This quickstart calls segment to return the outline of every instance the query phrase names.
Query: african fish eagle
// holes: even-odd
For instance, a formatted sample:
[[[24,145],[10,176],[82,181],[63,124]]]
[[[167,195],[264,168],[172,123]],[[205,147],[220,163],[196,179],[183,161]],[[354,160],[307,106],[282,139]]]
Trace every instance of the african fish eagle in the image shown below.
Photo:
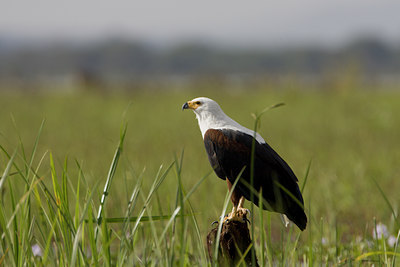
[[[297,184],[298,180],[294,173],[288,165],[265,141],[259,134],[241,125],[226,115],[217,103],[211,99],[204,97],[199,97],[183,104],[182,110],[189,109],[194,111],[202,134],[209,161],[217,176],[227,182],[230,191],[238,176],[238,182],[232,193],[233,211],[227,216],[227,220],[235,220],[242,221],[248,210],[243,208],[244,200],[252,200],[258,207],[260,190],[262,194],[263,209],[284,214],[302,230],[306,229],[307,219],[304,209],[304,204],[302,195]],[[251,186],[251,157],[254,137],[255,143],[253,166],[253,185]]]

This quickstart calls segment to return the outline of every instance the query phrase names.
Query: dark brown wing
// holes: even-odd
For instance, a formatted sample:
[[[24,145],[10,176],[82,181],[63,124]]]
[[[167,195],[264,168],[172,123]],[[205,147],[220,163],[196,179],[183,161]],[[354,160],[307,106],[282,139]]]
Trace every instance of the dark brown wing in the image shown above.
[[[204,141],[210,162],[218,176],[223,179],[226,177],[233,184],[238,176],[242,172],[237,188],[246,199],[253,200],[255,205],[259,204],[258,194],[250,195],[254,191],[259,192],[262,187],[263,204],[263,208],[274,211],[286,214],[290,220],[297,224],[301,231],[305,229],[307,221],[303,206],[303,199],[298,186],[296,176],[286,162],[266,143],[262,144],[255,142],[254,174],[253,179],[253,190],[249,189],[251,182],[250,170],[251,160],[251,149],[254,137],[239,131],[224,129],[217,130],[211,129],[205,132]]]
[[[220,178],[224,180],[226,179],[226,175],[221,166],[219,161],[218,160],[217,156],[216,151],[219,150],[217,146],[218,146],[219,141],[218,139],[220,136],[214,134],[218,133],[211,130],[208,130],[205,135],[204,138],[204,143],[205,147],[208,157],[210,163],[214,171],[217,175]]]

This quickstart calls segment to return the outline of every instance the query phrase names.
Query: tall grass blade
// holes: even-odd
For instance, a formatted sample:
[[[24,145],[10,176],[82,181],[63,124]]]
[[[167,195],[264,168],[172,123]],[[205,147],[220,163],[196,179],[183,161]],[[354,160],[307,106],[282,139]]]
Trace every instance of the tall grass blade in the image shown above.
[[[228,206],[232,195],[235,188],[245,168],[245,166],[240,172],[236,179],[231,188],[227,193],[225,197],[224,203],[218,224],[218,228],[215,241],[215,245],[213,257],[213,262],[214,266],[217,264],[218,260],[218,255],[220,239],[220,234],[221,236],[223,222],[226,212]]]
[[[1,267],[3,263],[8,252],[9,248],[6,248],[5,253],[4,251],[4,255],[1,256],[0,261],[0,265]]]
[[[306,175],[305,173],[303,184],[302,182],[301,190],[300,190],[303,195],[304,189],[305,187],[308,179],[309,173],[311,166],[312,160],[310,160],[306,170]]]
[[[27,162],[26,157],[25,150],[21,135],[19,131],[18,132],[18,127],[14,116],[12,115],[11,114],[11,119],[13,123],[14,128],[16,132],[17,138],[18,136],[19,145],[21,148],[21,157],[23,158],[24,162]],[[28,172],[28,167],[25,163],[25,174],[29,173]],[[26,176],[27,175],[23,176],[26,177]]]
[[[6,180],[9,175],[10,170],[12,165],[13,165],[14,159],[17,153],[17,151],[16,149],[10,158],[8,163],[1,177],[0,184],[0,190],[1,190]]]
[[[94,222],[95,218],[94,218],[92,209],[92,205],[88,205],[88,232],[89,242],[91,250],[92,256],[92,264],[95,264],[93,265],[98,266],[99,261],[98,257],[98,253],[97,248],[95,237],[95,229]]]
[[[102,246],[104,262],[106,266],[111,266],[111,257],[109,233],[107,222],[103,222],[101,225],[102,235]]]
[[[397,253],[397,251],[400,235],[400,230],[399,230],[397,235],[395,244],[394,248],[394,252]],[[396,258],[394,255],[393,258],[392,267],[393,267],[395,266]]]
[[[160,241],[162,241],[163,240],[165,236],[167,231],[172,223],[173,223],[181,209],[182,208],[178,206],[172,214],[173,215],[169,216],[170,218],[166,226],[165,226],[163,231],[160,237]]]
[[[303,203],[300,202],[289,190],[278,182],[279,181],[274,180],[274,184],[282,190],[291,198],[292,198],[293,201],[302,208],[304,209],[304,207]]]
[[[181,213],[183,213],[185,209],[184,196],[184,189],[182,184],[181,175],[183,160],[184,151],[182,150],[181,156],[179,160],[179,162],[175,154],[175,166],[176,174],[178,181],[178,198],[181,211]],[[182,215],[180,218],[181,230],[179,234],[180,240],[180,253],[181,257],[179,262],[181,267],[185,266],[184,265],[184,258],[181,256],[185,255],[184,250],[185,252],[186,244],[187,244],[186,233],[185,228],[187,225],[186,221]]]
[[[260,232],[260,240],[261,258],[261,267],[264,267],[265,263],[265,234],[263,216],[263,211],[262,206],[263,208],[262,199],[262,187],[261,189],[258,196],[259,200],[258,206],[259,216],[260,226],[259,224]],[[254,240],[253,241],[254,243]]]
[[[396,222],[397,227],[400,227],[400,222],[393,207],[390,202],[386,196],[386,195],[382,189],[379,185],[377,181],[373,178],[371,178],[374,183],[378,189],[386,203],[392,214],[395,222]]]
[[[254,122],[252,146],[251,147],[250,170],[250,188],[254,188],[254,166],[255,162],[256,142],[257,132],[258,130],[261,126],[261,118],[263,114],[270,110],[284,105],[284,103],[279,103],[272,105],[263,109],[259,114],[255,113],[251,114],[255,120]],[[256,264],[256,258],[255,251],[254,248],[251,252],[252,265],[255,266]],[[251,238],[254,243],[255,237],[254,224],[251,224]],[[258,194],[257,192],[250,194],[250,201],[255,204],[254,197],[254,196]],[[251,221],[254,221],[254,205],[251,205]]]
[[[122,152],[124,139],[126,134],[127,128],[126,124],[121,131],[121,132],[119,144],[115,152],[109,171],[107,177],[106,182],[101,199],[97,217],[97,225],[100,226],[102,222],[103,210],[106,199],[107,196],[110,189],[112,180],[115,174],[120,156]],[[95,240],[97,240],[98,228],[96,228]]]
[[[44,126],[45,120],[46,119],[43,119],[41,124],[39,128],[38,134],[36,136],[34,144],[31,155],[30,160],[28,164],[28,170],[31,170],[32,168],[33,163],[37,149],[39,142],[40,137]],[[27,176],[29,176],[29,172],[28,171]]]
[[[192,188],[186,195],[184,199],[184,202],[186,202],[192,194],[193,193],[194,193],[204,180],[210,176],[213,172],[213,170],[212,170],[209,172],[200,179]]]
[[[70,261],[71,265],[72,266],[76,266],[77,254],[79,246],[79,244],[81,236],[82,232],[81,234],[83,228],[83,224],[80,224],[76,232],[76,234],[73,241],[72,253]]]
[[[390,251],[372,251],[365,253],[355,258],[354,261],[357,262],[364,260],[364,259],[372,256],[381,255],[387,256],[388,255],[396,257],[400,257],[400,253],[398,253]]]
[[[20,168],[19,167],[15,162],[16,161],[13,161],[13,165],[16,170],[17,171],[11,174],[8,175],[11,175],[20,174],[21,178],[23,179],[26,184],[28,184],[28,181]],[[12,155],[9,154],[4,147],[0,144],[0,148],[9,160],[12,158]],[[17,148],[16,151],[18,150]]]
[[[131,232],[132,237],[135,233],[147,207],[153,195],[157,190],[161,184],[165,179],[167,175],[173,166],[174,166],[175,162],[174,162],[169,165],[169,166],[164,172],[163,174],[160,174],[162,167],[163,166],[160,167],[159,172],[151,187],[150,191],[140,212],[136,219],[136,222]]]
[[[86,198],[82,213],[79,219],[76,233],[74,237],[72,249],[72,254],[70,262],[71,262],[71,266],[75,266],[75,262],[77,256],[78,248],[80,251],[82,255],[83,253],[81,246],[79,242],[81,239],[81,234],[83,234],[83,230],[84,226],[85,218],[87,216],[88,210],[91,214],[91,206],[93,197],[99,184],[99,181],[97,181],[93,188],[89,193],[90,193],[88,198]],[[79,216],[78,212],[75,216]],[[91,224],[92,228],[93,230],[93,223]],[[82,258],[86,261],[85,257]],[[77,196],[77,200],[79,199]],[[77,208],[79,209],[79,205]],[[76,191],[79,192],[79,190]]]
[[[13,237],[12,241],[13,249],[14,263],[18,266],[19,246],[18,234],[19,230],[17,218],[16,214],[17,214],[16,210],[17,210],[15,201],[14,192],[13,188],[10,181],[8,181],[9,184],[10,196],[12,208],[15,211],[9,222],[7,226],[7,230],[12,232],[13,233]],[[13,229],[11,229],[11,223],[13,223]]]
[[[252,248],[254,243],[251,243],[243,254],[238,262],[237,261],[236,267],[237,267],[241,266],[244,262],[245,258],[249,252],[251,248]],[[240,251],[237,247],[237,250],[240,254]]]
[[[43,262],[45,266],[47,263],[47,258],[49,254],[50,250],[51,243],[52,241],[53,235],[55,235],[55,227],[57,223],[57,218],[58,217],[54,216],[53,221],[51,224],[51,228],[49,232],[46,241],[46,245],[43,254]]]
[[[24,193],[24,194],[20,199],[18,203],[13,208],[13,212],[9,219],[8,223],[6,228],[9,228],[14,219],[14,218],[18,212],[21,206],[29,195],[31,194],[33,190],[37,183],[39,183],[43,178],[39,180],[37,180],[33,183],[32,184],[28,191]],[[10,188],[11,190],[11,185]]]
[[[13,233],[12,229],[8,229],[7,227],[6,218],[6,213],[4,205],[0,205],[0,226],[1,238],[0,237],[1,244],[1,248],[4,255],[3,257],[7,256],[11,258],[13,262],[14,258],[9,255],[13,255],[13,253],[12,246],[8,245],[13,243],[12,238]],[[11,249],[11,253],[7,252]],[[5,247],[6,251],[3,251]]]

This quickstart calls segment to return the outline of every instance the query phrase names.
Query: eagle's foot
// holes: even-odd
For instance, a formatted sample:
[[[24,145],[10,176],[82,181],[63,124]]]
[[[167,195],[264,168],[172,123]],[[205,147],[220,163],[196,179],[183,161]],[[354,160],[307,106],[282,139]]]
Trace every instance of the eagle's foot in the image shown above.
[[[211,223],[211,226],[214,226],[216,224],[220,224],[218,223],[222,220],[223,223],[229,215],[228,213],[227,215],[223,216],[220,217],[219,220],[216,220]]]
[[[239,208],[239,207],[235,210],[234,210],[225,217],[225,221],[237,221],[241,223],[250,222],[247,217],[248,214],[250,214],[250,212],[249,210],[244,208]]]

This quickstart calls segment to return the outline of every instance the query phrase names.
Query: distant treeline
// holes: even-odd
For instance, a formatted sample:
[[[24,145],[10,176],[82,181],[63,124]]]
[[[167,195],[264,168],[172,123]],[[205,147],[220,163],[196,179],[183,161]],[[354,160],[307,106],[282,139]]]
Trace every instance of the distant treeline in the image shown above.
[[[251,49],[222,47],[193,43],[183,44],[168,48],[161,48],[144,43],[122,40],[111,40],[88,44],[56,43],[45,43],[30,45],[26,44],[13,47],[9,45],[3,46],[0,39],[0,81],[21,80],[30,81],[40,79],[53,79],[73,75],[89,80],[101,79],[105,81],[115,79],[125,80],[144,79],[154,79],[158,77],[189,75],[258,75],[293,74],[317,76],[337,70],[341,71],[351,68],[356,68],[358,73],[367,77],[385,75],[395,77],[400,75],[400,44],[396,47],[390,46],[375,39],[367,39],[354,42],[340,48],[333,49],[314,47],[299,48]]]

